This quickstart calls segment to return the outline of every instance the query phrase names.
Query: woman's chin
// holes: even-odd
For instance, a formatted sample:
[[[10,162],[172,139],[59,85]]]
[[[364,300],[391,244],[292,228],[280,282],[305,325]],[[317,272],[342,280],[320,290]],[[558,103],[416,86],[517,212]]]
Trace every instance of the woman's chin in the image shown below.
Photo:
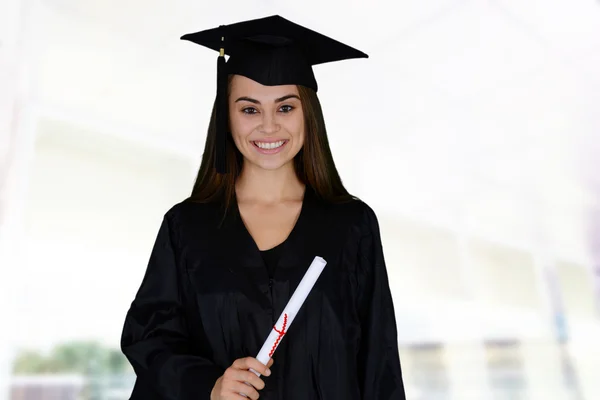
[[[277,159],[267,160],[261,159],[263,160],[251,160],[249,161],[252,165],[255,168],[270,171],[275,171],[284,168],[288,168],[293,165],[292,160],[285,160]]]

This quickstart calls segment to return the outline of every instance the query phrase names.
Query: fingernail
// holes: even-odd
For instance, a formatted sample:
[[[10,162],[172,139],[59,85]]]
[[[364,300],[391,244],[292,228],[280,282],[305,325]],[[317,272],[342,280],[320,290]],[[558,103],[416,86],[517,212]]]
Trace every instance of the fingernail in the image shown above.
[[[270,376],[271,374],[271,370],[267,368],[265,372],[266,377],[267,376]]]

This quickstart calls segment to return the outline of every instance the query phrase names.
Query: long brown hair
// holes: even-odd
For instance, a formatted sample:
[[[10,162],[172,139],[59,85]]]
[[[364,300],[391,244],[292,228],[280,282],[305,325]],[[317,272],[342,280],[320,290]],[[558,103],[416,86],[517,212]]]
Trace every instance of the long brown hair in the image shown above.
[[[320,102],[314,90],[303,86],[298,86],[299,95],[303,110],[305,129],[305,138],[303,147],[296,156],[294,160],[295,171],[299,180],[313,190],[318,197],[329,203],[342,203],[354,199],[344,187],[335,165],[328,141],[324,119]],[[213,105],[203,156],[190,199],[201,203],[216,202],[222,203],[226,212],[235,202],[235,183],[242,170],[243,157],[235,145],[230,134],[228,134],[226,148],[226,158],[227,174],[218,174],[215,169],[216,125],[216,109]],[[229,88],[233,77],[229,76]]]

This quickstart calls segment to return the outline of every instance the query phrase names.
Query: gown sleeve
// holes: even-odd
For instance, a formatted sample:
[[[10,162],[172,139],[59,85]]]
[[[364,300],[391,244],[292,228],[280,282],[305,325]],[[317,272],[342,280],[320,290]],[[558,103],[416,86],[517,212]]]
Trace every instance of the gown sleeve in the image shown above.
[[[192,400],[209,400],[211,391],[216,381],[224,372],[221,368],[215,365],[206,354],[199,354],[198,347],[192,344],[184,313],[184,295],[181,276],[177,261],[178,254],[172,240],[173,236],[170,221],[167,213],[161,225],[140,287],[126,315],[121,341],[121,349],[131,364],[137,376],[131,399]]]
[[[359,257],[359,268],[361,272],[359,296],[359,313],[361,320],[361,340],[358,361],[362,399],[395,400],[406,400],[399,356],[396,323],[394,309],[383,252],[378,222],[374,211],[368,207],[364,219],[365,228],[360,242]]]

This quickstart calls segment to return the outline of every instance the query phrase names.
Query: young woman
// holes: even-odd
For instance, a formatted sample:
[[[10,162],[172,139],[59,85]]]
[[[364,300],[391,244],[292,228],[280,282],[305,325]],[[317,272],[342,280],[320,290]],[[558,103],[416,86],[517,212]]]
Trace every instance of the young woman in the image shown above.
[[[317,399],[405,400],[398,350],[396,324],[377,220],[372,208],[347,193],[337,173],[329,147],[312,67],[319,63],[366,56],[366,54],[276,16],[214,28],[182,37],[220,52],[218,68],[218,94],[210,123],[203,159],[191,197],[171,208],[165,215],[141,286],[126,317],[121,346],[138,375],[132,399],[206,400],[257,399],[306,400]],[[328,263],[266,367],[255,358],[314,257],[323,257]]]

